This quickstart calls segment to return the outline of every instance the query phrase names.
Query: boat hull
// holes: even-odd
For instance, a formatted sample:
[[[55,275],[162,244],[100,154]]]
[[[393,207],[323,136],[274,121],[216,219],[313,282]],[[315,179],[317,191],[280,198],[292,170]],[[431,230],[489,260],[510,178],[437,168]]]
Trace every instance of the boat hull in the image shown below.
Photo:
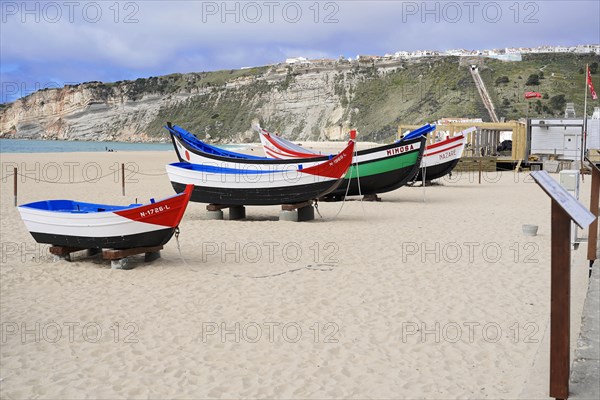
[[[331,193],[330,197],[337,198],[345,195],[347,190],[347,196],[379,194],[389,192],[398,189],[414,178],[418,171],[423,151],[424,138],[421,146],[403,154],[388,158],[379,158],[369,162],[364,162],[351,166],[351,170],[347,174],[345,178],[341,183],[337,190]]]
[[[48,233],[34,232],[30,232],[36,242],[41,243],[50,244],[56,246],[62,246],[86,249],[98,248],[125,249],[131,248],[161,246],[167,243],[172,237],[176,228],[167,228],[136,234],[119,236],[103,237],[76,236],[72,235],[63,235]]]
[[[470,132],[476,131],[473,126],[461,132],[455,136],[427,146],[424,154],[421,160],[421,166],[415,178],[417,180],[423,180],[423,176],[428,180],[438,179],[450,173],[457,164],[463,152],[466,141],[466,135]],[[294,156],[314,157],[319,155],[315,153],[306,153],[305,149],[277,136],[274,136],[259,127],[259,135],[265,152],[269,157],[273,157],[279,159],[288,159]],[[425,126],[416,130],[405,136],[401,142],[407,142],[428,132]],[[356,182],[351,182],[349,194],[355,194],[357,187]],[[368,189],[360,191],[366,194],[370,194]],[[381,189],[372,193],[382,193]],[[342,185],[348,185],[345,181]],[[364,173],[359,175],[364,177]],[[361,181],[361,186],[365,186]]]
[[[245,188],[241,189],[217,187],[205,186],[195,186],[190,201],[211,204],[232,205],[254,205],[258,206],[263,205],[295,204],[325,196],[337,188],[343,180],[338,180],[334,182],[330,181],[285,187],[263,188]],[[172,181],[172,185],[175,191],[179,193],[184,190],[185,184]]]
[[[466,136],[462,134],[434,144],[427,147],[419,170],[415,180],[420,181],[424,179],[427,181],[438,179],[450,173],[457,165],[463,153],[466,141]]]
[[[247,164],[233,168],[202,164],[194,164],[182,162],[167,165],[166,170],[175,191],[179,192],[184,190],[185,185],[194,185],[191,200],[195,202],[209,203],[225,205],[270,205],[298,203],[318,198],[327,194],[336,189],[348,170],[353,158],[354,142],[352,139],[343,151],[331,159],[327,159],[319,164],[306,167],[292,164],[270,165],[266,164],[259,168],[252,168]]]
[[[335,189],[330,191],[330,197],[338,198],[345,195],[348,188],[348,196],[383,193],[398,189],[414,178],[418,171],[425,147],[426,140],[423,136],[405,142],[390,144],[356,152],[353,159],[353,163],[343,180]],[[243,169],[248,168],[266,171],[270,168],[288,168],[292,169],[299,165],[303,165],[305,167],[315,165],[328,159],[328,156],[317,156],[312,158],[296,159],[243,159],[244,155],[240,154],[235,158],[206,153],[195,148],[192,144],[180,139],[176,131],[169,130],[178,157],[181,161],[227,168],[236,168]],[[206,197],[196,193],[192,200],[196,199]],[[201,141],[190,136],[189,140]]]
[[[423,174],[428,182],[429,181],[443,177],[451,173],[451,171],[455,168],[459,161],[459,158],[445,163],[435,165],[425,168],[425,172],[420,168],[416,178],[417,181],[423,181]]]

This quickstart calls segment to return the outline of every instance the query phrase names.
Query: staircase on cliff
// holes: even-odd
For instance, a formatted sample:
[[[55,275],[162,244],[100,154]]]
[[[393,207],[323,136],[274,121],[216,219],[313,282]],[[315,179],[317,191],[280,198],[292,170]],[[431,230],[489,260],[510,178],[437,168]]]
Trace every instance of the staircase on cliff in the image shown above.
[[[484,83],[482,79],[476,66],[472,65],[470,68],[470,71],[478,91],[484,105],[488,112],[492,122],[500,122],[496,114],[494,105],[488,93]]]

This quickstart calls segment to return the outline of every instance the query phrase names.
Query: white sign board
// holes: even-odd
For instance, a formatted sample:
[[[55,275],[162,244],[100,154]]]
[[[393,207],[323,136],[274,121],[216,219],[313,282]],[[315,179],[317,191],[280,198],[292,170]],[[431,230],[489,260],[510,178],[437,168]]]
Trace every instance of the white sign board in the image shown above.
[[[568,192],[545,171],[535,171],[530,174],[536,182],[553,200],[557,202],[560,206],[570,217],[578,225],[583,229],[587,228],[591,223],[595,221],[596,217],[572,195]]]

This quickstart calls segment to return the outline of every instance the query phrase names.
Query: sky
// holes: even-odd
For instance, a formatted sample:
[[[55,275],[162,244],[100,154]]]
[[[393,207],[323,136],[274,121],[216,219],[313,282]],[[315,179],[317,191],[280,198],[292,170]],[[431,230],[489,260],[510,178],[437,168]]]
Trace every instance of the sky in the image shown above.
[[[40,89],[90,81],[109,82],[175,73],[197,72],[265,65],[284,61],[288,57],[326,58],[355,57],[359,54],[374,55],[423,49],[441,51],[459,48],[478,50],[511,47],[532,47],[543,45],[600,44],[600,1],[515,1],[379,1],[375,0],[321,1],[312,0],[282,1],[115,1],[14,1],[0,0],[0,103],[9,102]]]

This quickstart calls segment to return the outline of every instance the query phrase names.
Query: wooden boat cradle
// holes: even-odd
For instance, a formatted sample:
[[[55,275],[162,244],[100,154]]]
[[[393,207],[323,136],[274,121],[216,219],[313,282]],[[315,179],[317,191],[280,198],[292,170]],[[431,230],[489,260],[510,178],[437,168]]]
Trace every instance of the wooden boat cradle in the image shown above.
[[[135,255],[144,254],[144,262],[150,262],[160,258],[160,252],[163,248],[162,244],[160,246],[131,248],[127,249],[99,249],[95,248],[91,249],[61,246],[52,246],[49,248],[49,252],[59,258],[71,262],[71,253],[87,250],[87,257],[95,256],[95,255],[102,251],[101,256],[103,260],[111,260],[111,269],[127,269],[128,257]]]

